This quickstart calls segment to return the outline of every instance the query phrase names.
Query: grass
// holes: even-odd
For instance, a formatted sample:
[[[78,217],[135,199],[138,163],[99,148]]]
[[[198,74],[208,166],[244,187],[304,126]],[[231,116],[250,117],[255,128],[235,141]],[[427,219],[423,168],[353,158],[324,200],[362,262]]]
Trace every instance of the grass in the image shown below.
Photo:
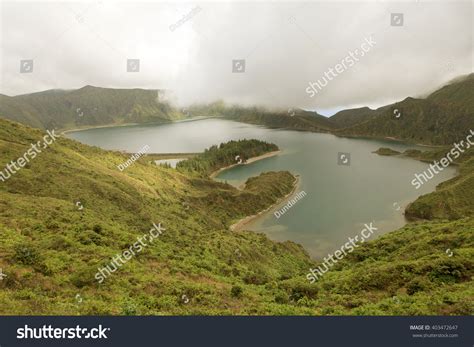
[[[420,199],[436,212],[430,220],[420,220],[363,245],[341,261],[312,286],[305,277],[309,269],[316,266],[302,247],[292,242],[272,242],[265,235],[246,231],[230,232],[228,228],[233,221],[268,207],[293,189],[294,177],[290,172],[271,172],[249,179],[243,191],[187,170],[182,171],[154,165],[144,158],[120,173],[115,166],[129,158],[125,153],[106,151],[61,138],[8,180],[0,183],[0,266],[7,277],[0,282],[0,314],[7,315],[236,315],[370,315],[473,314],[473,222],[469,194],[472,189],[472,159],[460,162],[460,176],[442,185],[438,191]],[[0,119],[0,168],[23,154],[29,145],[43,137],[42,131]],[[154,221],[166,229],[159,238],[100,284],[93,278],[97,268],[108,263],[114,255],[126,249],[151,228]],[[455,213],[447,220],[433,206],[444,194],[453,197],[448,202]],[[85,208],[79,211],[77,201]],[[453,251],[451,258],[446,249]],[[182,300],[184,294],[190,302]]]

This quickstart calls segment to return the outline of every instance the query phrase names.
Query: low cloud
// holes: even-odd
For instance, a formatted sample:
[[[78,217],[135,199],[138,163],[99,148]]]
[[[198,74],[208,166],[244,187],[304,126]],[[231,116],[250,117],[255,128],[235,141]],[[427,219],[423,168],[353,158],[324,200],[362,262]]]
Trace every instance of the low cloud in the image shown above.
[[[472,6],[470,2],[403,2],[397,3],[375,2],[313,2],[301,3],[259,2],[173,4],[149,2],[116,4],[105,1],[86,3],[2,2],[2,41],[0,94],[14,95],[55,88],[70,89],[90,85],[109,87],[166,89],[172,91],[172,99],[181,105],[222,100],[232,103],[259,104],[274,107],[302,107],[310,109],[332,109],[352,105],[379,105],[409,96],[418,96],[459,75],[472,72]],[[342,73],[312,99],[305,91],[309,82],[316,80],[370,36],[378,43],[366,57]],[[34,73],[19,74],[19,64],[22,59],[34,59]],[[127,72],[127,59],[140,59],[140,72]],[[403,26],[391,26],[391,13],[403,13]],[[245,72],[233,72],[232,61],[245,59]]]

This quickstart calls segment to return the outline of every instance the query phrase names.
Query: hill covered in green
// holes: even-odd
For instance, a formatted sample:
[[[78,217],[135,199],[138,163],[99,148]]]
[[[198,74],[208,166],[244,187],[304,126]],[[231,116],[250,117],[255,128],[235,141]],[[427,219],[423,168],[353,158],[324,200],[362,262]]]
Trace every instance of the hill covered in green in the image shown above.
[[[441,183],[435,192],[420,197],[407,207],[406,214],[408,218],[421,219],[445,219],[454,220],[474,215],[474,147],[471,147],[456,160],[455,164],[457,167],[459,175],[450,180]],[[451,148],[439,149],[433,153],[427,152],[417,155],[418,159],[431,162],[442,159]]]
[[[474,172],[474,147],[469,145],[469,148],[464,148],[463,151],[450,165],[455,167],[459,173],[457,176],[438,185],[436,191],[431,193],[420,196],[418,199],[408,205],[405,212],[406,217],[412,220],[427,220],[440,219],[455,220],[468,217],[474,215]],[[418,160],[431,164],[439,163],[442,158],[447,158],[453,147],[442,147],[425,151],[409,149],[402,153],[388,148],[381,148],[373,153],[381,155],[399,155],[412,158]],[[430,170],[430,166],[426,165],[426,171]],[[417,175],[424,175],[424,172],[418,172]],[[424,182],[423,177],[420,181]],[[435,175],[434,171],[430,171]]]
[[[269,128],[275,128],[302,131],[325,132],[331,131],[335,128],[335,124],[327,118],[315,112],[307,111],[296,108],[292,108],[283,110],[279,109],[272,110],[262,107],[247,107],[235,105],[226,105],[224,102],[221,101],[209,104],[199,104],[190,106],[185,109],[188,115],[192,117],[219,117],[231,120],[252,124],[265,126]]]
[[[474,128],[474,73],[456,79],[432,93],[425,98],[416,98],[408,97],[402,101],[373,110],[367,107],[343,110],[328,118],[320,115],[316,112],[307,111],[299,109],[277,110],[271,110],[260,107],[227,106],[222,102],[204,105],[189,107],[191,114],[195,116],[215,116],[247,123],[261,125],[272,128],[319,132],[327,132],[342,136],[350,136],[399,139],[407,142],[434,145],[446,145],[465,137],[468,130]]]
[[[402,101],[373,110],[367,108],[342,111],[330,118],[338,124],[338,129],[334,131],[335,134],[345,136],[361,136],[381,138],[390,137],[414,143],[437,145],[447,145],[464,138],[468,133],[470,129],[474,129],[474,74],[458,79],[434,92],[424,99],[407,98]]]
[[[288,172],[269,172],[250,179],[243,190],[192,173],[153,165],[144,157],[120,173],[116,166],[128,159],[127,155],[87,146],[65,138],[60,138],[9,179],[0,183],[0,266],[7,277],[0,282],[0,314],[130,315],[137,314],[152,315],[231,314],[270,315],[295,314],[312,315],[343,314],[472,314],[474,244],[472,210],[449,220],[432,216],[431,220],[420,220],[359,247],[312,285],[306,278],[309,269],[316,266],[301,246],[292,242],[274,243],[264,235],[245,231],[231,232],[228,227],[239,219],[265,209],[293,189],[295,177]],[[0,119],[0,168],[20,157],[45,134],[41,131]],[[153,227],[153,222],[163,227],[163,233],[101,283],[95,277],[99,267],[107,266],[114,256],[126,250]],[[467,167],[458,178],[465,177],[473,168]]]
[[[334,124],[336,129],[339,128],[347,128],[353,126],[357,124],[362,123],[375,118],[378,114],[378,112],[367,107],[361,107],[363,108],[349,109],[343,110],[338,112],[330,117],[330,121]]]
[[[473,314],[474,214],[474,160],[472,148],[455,161],[460,171],[458,176],[439,185],[435,192],[422,196],[407,207],[406,216],[412,221],[405,227],[362,245],[342,260],[313,285],[305,275],[320,263],[312,261],[302,247],[292,242],[276,243],[261,234],[246,231],[230,232],[229,226],[272,205],[293,189],[295,178],[290,172],[268,172],[249,179],[243,190],[210,179],[208,174],[224,166],[234,164],[237,156],[243,160],[279,149],[274,145],[255,140],[235,141],[215,146],[182,162],[175,169],[153,165],[151,156],[145,156],[121,173],[116,166],[128,159],[127,155],[86,146],[61,137],[10,178],[0,181],[0,267],[7,276],[0,284],[0,314],[151,314],[243,314],[260,315],[300,314],[307,315],[348,314],[388,315]],[[448,152],[452,143],[464,138],[474,126],[473,74],[452,82],[423,99],[410,98],[375,110],[364,108],[342,111],[328,119],[313,112],[298,110],[273,111],[257,107],[228,106],[221,102],[205,105],[194,105],[180,111],[158,98],[158,92],[137,89],[121,90],[91,87],[70,91],[55,90],[13,97],[0,95],[0,116],[41,129],[68,128],[129,123],[161,123],[188,117],[218,117],[276,128],[332,133],[343,136],[390,137],[418,143],[445,145],[438,150],[425,152],[410,150],[401,155],[428,162],[438,160]],[[21,156],[44,135],[42,131],[0,119],[0,169]],[[161,223],[165,230],[158,238],[100,284],[95,277],[96,272],[152,228],[153,223]],[[379,154],[398,155],[389,149],[381,149]]]
[[[4,95],[0,95],[0,117],[42,129],[51,129],[55,128],[68,129],[89,126],[110,125],[128,123],[161,123],[184,118],[186,116],[166,103],[160,100],[158,90],[129,89],[115,89],[86,86],[76,90],[54,90],[11,97]]]
[[[281,128],[291,130],[305,131],[322,132],[328,132],[335,128],[328,118],[320,115],[315,112],[311,112],[298,109],[292,109],[281,111],[272,111],[262,108],[255,107],[247,108],[234,106],[227,109],[222,114],[223,117],[233,120],[252,124],[263,125],[270,128]]]
[[[273,110],[262,107],[247,107],[236,105],[227,105],[221,101],[208,104],[197,104],[180,109],[160,99],[160,91],[137,89],[112,89],[87,86],[77,90],[54,90],[11,97],[0,94],[0,117],[42,129],[69,129],[81,127],[130,123],[160,123],[187,118],[202,117],[217,117],[274,128],[304,131],[331,133],[341,136],[353,136],[400,139],[407,142],[434,145],[447,145],[465,136],[467,130],[474,128],[474,74],[458,78],[424,98],[416,98],[408,97],[402,101],[373,110],[366,107],[341,111],[329,118],[323,116],[315,112],[298,109]]]
[[[241,191],[229,185],[189,175],[141,161],[120,172],[116,166],[128,159],[127,155],[92,148],[64,138],[60,138],[9,179],[0,183],[0,266],[9,277],[0,282],[0,310],[2,314],[171,314],[217,314],[258,310],[250,304],[259,296],[260,284],[285,276],[298,274],[311,263],[301,247],[290,242],[277,245],[261,235],[250,232],[230,233],[227,228],[235,221],[266,208],[291,191],[295,178],[288,172],[266,173],[256,177],[248,188]],[[0,167],[4,167],[10,160],[21,157],[29,147],[43,136],[42,132],[8,121],[0,120]],[[160,223],[166,229],[161,236],[101,284],[94,278],[96,272],[153,227],[153,223]],[[190,298],[190,303],[186,305],[182,300],[183,294]],[[83,299],[80,306],[76,300],[78,293]]]

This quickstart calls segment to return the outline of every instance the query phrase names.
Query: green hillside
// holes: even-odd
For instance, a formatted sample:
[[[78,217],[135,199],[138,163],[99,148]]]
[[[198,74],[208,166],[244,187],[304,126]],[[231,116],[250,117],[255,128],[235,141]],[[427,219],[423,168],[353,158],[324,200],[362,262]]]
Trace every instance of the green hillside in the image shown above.
[[[236,220],[266,208],[293,189],[294,177],[288,173],[266,173],[256,178],[246,190],[240,191],[231,186],[206,179],[188,177],[176,171],[140,161],[121,172],[115,167],[129,158],[125,155],[88,147],[62,137],[8,180],[0,183],[0,266],[8,276],[0,285],[0,314],[129,314],[134,313],[153,314],[180,313],[212,314],[251,311],[260,289],[256,284],[298,274],[309,266],[309,259],[301,247],[292,243],[274,244],[261,235],[249,232],[230,233],[227,228]],[[41,132],[15,123],[1,120],[0,135],[1,168],[11,159],[21,157],[29,145],[42,137]],[[94,277],[98,267],[106,265],[114,255],[127,248],[152,227],[152,223],[161,223],[166,230],[155,242],[99,285]],[[182,295],[187,295],[192,302],[186,306],[181,300]],[[85,299],[79,307],[75,298],[78,293]]]
[[[254,232],[232,232],[227,228],[238,219],[264,209],[292,190],[296,178],[288,172],[269,172],[250,179],[243,191],[195,174],[153,165],[145,156],[121,173],[116,166],[127,160],[127,155],[86,146],[61,137],[5,182],[0,182],[0,267],[7,276],[0,284],[0,314],[128,315],[141,314],[147,315],[234,314],[267,315],[297,314],[310,315],[345,314],[473,314],[474,287],[472,282],[474,251],[472,211],[452,220],[419,221],[361,246],[341,261],[319,281],[311,285],[306,278],[309,268],[317,266],[300,246],[291,242],[278,243]],[[0,119],[0,168],[4,168],[9,161],[18,158],[43,136],[42,131]],[[98,268],[106,266],[114,256],[126,250],[153,227],[153,223],[160,224],[165,230],[139,253],[100,283],[94,278]],[[459,179],[472,173],[472,166],[466,166]],[[452,256],[447,256],[446,249],[453,250]]]
[[[459,175],[452,179],[442,183],[438,186],[436,192],[419,197],[416,201],[409,205],[406,212],[407,217],[415,219],[446,219],[453,220],[474,215],[474,147],[471,147],[463,153],[456,162],[458,166]],[[427,152],[418,155],[418,159],[424,159],[429,162],[442,158],[450,149],[441,149],[433,153]]]
[[[0,117],[20,122],[24,124],[43,129],[50,129],[57,128],[66,129],[89,126],[106,125],[128,123],[156,123],[179,119],[186,116],[175,110],[168,103],[159,101],[157,90],[130,89],[112,89],[87,86],[80,89],[68,91],[62,90],[54,90],[11,97],[0,94]]]
[[[92,126],[131,123],[159,123],[186,118],[203,117],[221,117],[232,120],[269,127],[302,131],[327,132],[342,136],[356,136],[382,138],[391,137],[409,142],[436,145],[446,145],[466,136],[466,130],[474,128],[474,73],[457,79],[423,99],[408,97],[402,101],[373,110],[366,107],[341,111],[329,118],[322,116],[317,113],[299,109],[273,110],[261,107],[246,107],[226,104],[220,101],[204,105],[193,105],[179,109],[159,99],[157,90],[129,89],[112,89],[87,86],[73,91],[54,90],[11,97],[0,95],[0,117],[43,129],[59,128],[64,129]]]
[[[345,128],[353,126],[357,124],[362,123],[374,118],[378,115],[378,112],[367,107],[361,107],[363,108],[352,109],[348,109],[337,112],[336,114],[330,117],[330,121],[338,128]]]
[[[418,199],[408,205],[405,212],[406,217],[412,220],[430,220],[439,219],[456,220],[474,215],[474,181],[474,147],[470,145],[467,149],[465,148],[458,158],[450,165],[455,167],[459,174],[455,177],[438,185],[436,191],[431,193],[420,196]],[[388,156],[399,155],[408,157],[425,162],[429,164],[439,163],[442,158],[448,158],[448,154],[453,147],[443,147],[435,150],[424,151],[408,149],[403,153],[387,148],[381,148],[374,152],[380,155],[386,155]],[[427,165],[425,171],[429,170],[430,166]],[[418,172],[419,176],[424,172]]]
[[[332,130],[334,126],[329,119],[314,112],[310,112],[298,109],[293,109],[282,111],[271,111],[261,108],[256,107],[250,108],[235,107],[230,107],[223,112],[223,116],[229,119],[252,124],[263,125],[270,128],[282,128],[292,130],[306,131],[323,132],[327,132]]]
[[[234,105],[226,105],[224,102],[220,101],[206,105],[194,105],[185,109],[191,117],[218,117],[251,124],[262,125],[271,128],[280,128],[292,130],[322,132],[328,132],[336,127],[328,118],[313,112],[298,109],[278,110],[272,110],[262,107],[246,107]]]
[[[216,116],[252,124],[262,125],[266,127],[319,132],[328,132],[343,136],[356,136],[382,138],[390,137],[413,143],[419,143],[437,145],[446,145],[466,136],[466,130],[474,127],[474,73],[457,79],[439,89],[423,99],[408,97],[402,101],[373,110],[367,107],[343,110],[328,118],[313,112],[296,109],[274,111],[260,107],[227,106],[222,101],[207,105],[192,106],[188,108],[192,116]]]
[[[371,111],[360,109],[353,111],[344,111],[343,118],[340,113],[333,116],[341,129],[335,131],[336,134],[346,136],[364,136],[382,138],[391,137],[415,143],[442,145],[450,144],[463,138],[467,135],[469,130],[474,128],[474,73],[466,77],[457,80],[433,93],[424,99],[407,98],[400,102]]]

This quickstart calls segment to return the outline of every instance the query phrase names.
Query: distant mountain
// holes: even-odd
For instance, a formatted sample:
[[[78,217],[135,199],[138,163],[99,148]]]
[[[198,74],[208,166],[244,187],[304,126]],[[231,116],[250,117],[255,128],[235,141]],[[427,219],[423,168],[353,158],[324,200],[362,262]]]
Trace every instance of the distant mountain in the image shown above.
[[[253,124],[264,125],[271,128],[281,128],[295,130],[321,132],[331,132],[335,127],[329,119],[315,112],[306,111],[298,109],[290,109],[283,111],[272,111],[257,107],[249,108],[238,107],[234,106],[226,109],[223,115],[227,118],[239,121]]]
[[[282,110],[272,110],[262,107],[247,107],[235,105],[226,105],[223,101],[220,101],[205,105],[194,105],[184,109],[184,112],[191,117],[220,117],[236,121],[252,124],[262,125],[271,128],[275,128],[295,130],[321,132],[327,132],[333,130],[335,127],[329,119],[317,113],[294,108]]]
[[[409,97],[402,101],[373,110],[366,107],[341,111],[329,118],[316,113],[298,109],[278,110],[271,110],[261,107],[228,106],[221,101],[205,105],[194,105],[178,110],[159,98],[159,91],[138,89],[112,89],[87,86],[73,91],[54,90],[11,97],[0,94],[0,117],[5,118],[38,128],[48,129],[120,124],[127,123],[157,123],[192,117],[223,117],[227,119],[270,127],[304,131],[329,132],[342,136],[357,136],[383,138],[391,137],[409,142],[437,145],[451,144],[465,136],[467,130],[474,128],[474,73],[457,79],[422,99]]]
[[[334,132],[339,135],[378,137],[391,137],[411,142],[437,145],[450,144],[465,137],[469,129],[474,129],[474,74],[469,75],[458,79],[434,92],[424,99],[407,98],[402,101],[374,110],[367,109],[343,110],[329,119],[340,128]]]
[[[62,90],[50,90],[42,92],[11,97],[4,95],[0,95],[0,117],[20,122],[24,124],[43,129],[60,128],[71,128],[85,126],[105,125],[109,124],[132,123],[163,122],[185,117],[164,102],[159,101],[159,91],[155,90],[131,89],[114,89],[86,86],[80,89],[68,91]]]
[[[366,121],[376,117],[378,114],[378,112],[367,107],[363,107],[361,108],[349,109],[343,110],[330,117],[330,121],[338,128],[344,128],[352,126]]]
[[[199,115],[220,116],[233,120],[275,128],[320,132],[329,132],[342,136],[357,136],[383,138],[395,138],[409,142],[436,145],[450,144],[466,136],[466,130],[474,128],[474,73],[456,79],[423,99],[407,98],[402,101],[373,110],[367,107],[343,110],[331,117],[327,118],[315,112],[311,112],[298,109],[291,109],[283,111],[273,111],[258,107],[242,107],[236,106],[226,107],[222,102],[196,108],[194,113]]]

